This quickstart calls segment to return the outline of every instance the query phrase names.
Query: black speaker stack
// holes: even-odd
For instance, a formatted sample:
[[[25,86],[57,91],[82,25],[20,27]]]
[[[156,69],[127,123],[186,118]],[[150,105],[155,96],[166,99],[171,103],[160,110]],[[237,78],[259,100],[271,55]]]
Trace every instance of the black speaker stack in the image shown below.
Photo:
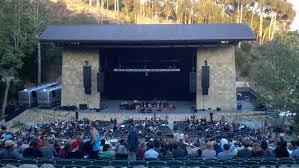
[[[83,82],[85,93],[86,94],[91,94],[91,84],[92,86],[91,81],[91,66],[86,63],[87,64],[83,66]]]
[[[210,68],[207,64],[207,61],[205,61],[205,65],[203,66],[202,67],[202,77],[201,75],[202,79],[202,95],[208,95],[209,83],[209,78]]]

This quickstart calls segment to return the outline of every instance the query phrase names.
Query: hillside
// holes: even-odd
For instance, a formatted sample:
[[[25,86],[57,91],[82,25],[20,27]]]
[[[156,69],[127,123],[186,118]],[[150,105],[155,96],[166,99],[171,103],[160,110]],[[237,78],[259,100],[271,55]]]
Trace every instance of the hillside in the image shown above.
[[[111,10],[103,9],[99,9],[95,6],[90,6],[86,3],[80,1],[68,0],[47,0],[48,10],[51,11],[48,18],[50,24],[67,23],[86,23],[103,24],[101,23],[108,24],[116,24],[131,23],[130,17],[124,14],[124,12],[120,12],[118,17],[118,13]],[[135,23],[140,24],[152,24],[175,23],[173,22],[169,22],[164,20],[154,19],[148,17],[140,16]]]

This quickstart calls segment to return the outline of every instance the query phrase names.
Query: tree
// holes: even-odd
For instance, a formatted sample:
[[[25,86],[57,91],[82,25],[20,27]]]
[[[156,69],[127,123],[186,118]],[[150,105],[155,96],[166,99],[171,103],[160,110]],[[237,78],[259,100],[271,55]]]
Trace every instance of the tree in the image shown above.
[[[174,9],[172,5],[168,0],[164,5],[162,9],[163,13],[165,16],[168,21],[169,19],[173,14],[174,13]]]
[[[184,24],[188,24],[189,17],[191,17],[192,5],[192,1],[190,0],[183,0],[179,1],[182,4],[179,4],[176,15],[177,16],[177,20],[179,20],[179,22]]]
[[[295,111],[298,104],[299,82],[299,45],[291,44],[295,41],[299,42],[299,37],[298,32],[296,35],[286,34],[282,36],[278,37],[264,45],[259,50],[261,54],[261,60],[259,60],[259,70],[257,76],[257,86],[259,94],[263,96],[268,104],[270,104],[277,113],[282,112],[291,111]]]
[[[0,46],[0,69],[2,80],[6,85],[4,97],[4,101],[2,105],[2,111],[1,115],[3,118],[6,104],[11,81],[15,79],[18,72],[23,66],[23,62],[25,58],[31,58],[33,51],[36,50],[37,42],[37,38],[38,33],[44,22],[44,18],[40,16],[44,13],[44,7],[42,7],[42,1],[18,0],[12,0],[8,1],[0,1],[0,23],[1,21],[0,30],[0,35],[1,39]]]

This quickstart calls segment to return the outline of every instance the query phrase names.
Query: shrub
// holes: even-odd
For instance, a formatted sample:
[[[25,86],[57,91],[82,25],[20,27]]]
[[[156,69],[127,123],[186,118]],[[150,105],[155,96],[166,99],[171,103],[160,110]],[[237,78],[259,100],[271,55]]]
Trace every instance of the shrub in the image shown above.
[[[21,121],[17,121],[13,123],[11,127],[12,128],[17,128],[25,126],[24,125],[24,123],[19,122]]]
[[[236,51],[235,56],[236,54],[235,59],[236,65],[237,67],[241,67],[245,62],[245,59],[241,50],[240,49],[236,49]]]
[[[241,68],[240,76],[241,75],[243,77],[248,77],[249,75],[250,69],[251,69],[250,65],[246,64],[245,66]]]
[[[250,43],[244,42],[242,42],[241,45],[241,50],[247,53],[249,53],[252,47]]]

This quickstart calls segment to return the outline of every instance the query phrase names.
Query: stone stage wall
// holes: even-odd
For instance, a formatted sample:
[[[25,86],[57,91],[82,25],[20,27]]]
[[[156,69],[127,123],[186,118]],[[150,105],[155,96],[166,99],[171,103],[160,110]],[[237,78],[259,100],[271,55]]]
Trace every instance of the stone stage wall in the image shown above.
[[[100,66],[99,57],[99,49],[70,49],[64,48],[63,52],[62,67],[62,82],[61,105],[74,105],[78,107],[80,103],[81,104],[87,104],[89,108],[100,108],[100,94],[97,90],[97,74],[99,70],[99,64]],[[83,78],[83,67],[86,63],[84,62],[88,60],[88,64],[91,65],[92,72],[92,76],[91,78],[92,82],[91,91],[90,95],[84,93]]]
[[[223,110],[232,110],[236,109],[237,105],[236,100],[236,82],[235,59],[235,47],[220,47],[216,48],[199,48],[197,51],[197,85],[196,108],[199,109],[206,109],[210,108],[214,111],[218,106]],[[204,61],[206,61],[210,67],[210,82],[209,86],[208,95],[202,96],[201,76],[202,66],[204,66]]]

